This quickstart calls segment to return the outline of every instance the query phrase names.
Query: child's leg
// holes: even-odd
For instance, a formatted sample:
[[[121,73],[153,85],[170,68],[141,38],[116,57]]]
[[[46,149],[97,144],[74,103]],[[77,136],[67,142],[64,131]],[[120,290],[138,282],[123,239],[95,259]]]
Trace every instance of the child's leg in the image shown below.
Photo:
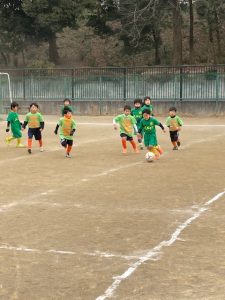
[[[137,146],[134,140],[132,140],[134,139],[130,140],[130,142],[135,152],[138,153],[139,152],[137,148]]]
[[[22,143],[21,142],[21,138],[17,138],[17,147],[24,147]]]
[[[71,158],[70,153],[72,149],[73,141],[71,140],[66,140],[67,145],[66,150],[66,157],[70,158],[70,156]]]
[[[160,154],[161,156],[163,154],[163,150],[160,145],[157,145],[156,148]]]
[[[15,137],[11,136],[10,137],[6,137],[6,141],[5,139],[7,145],[9,145],[11,141],[15,139]]]
[[[146,148],[151,152],[154,153],[155,157],[155,159],[159,159],[160,155],[159,151],[155,148],[157,147],[155,147],[151,145]]]
[[[126,142],[127,138],[123,136],[121,137],[122,149],[122,153],[126,153],[127,151],[127,146]]]
[[[139,147],[142,151],[144,149],[143,146],[142,139],[140,138],[138,138],[138,141]]]

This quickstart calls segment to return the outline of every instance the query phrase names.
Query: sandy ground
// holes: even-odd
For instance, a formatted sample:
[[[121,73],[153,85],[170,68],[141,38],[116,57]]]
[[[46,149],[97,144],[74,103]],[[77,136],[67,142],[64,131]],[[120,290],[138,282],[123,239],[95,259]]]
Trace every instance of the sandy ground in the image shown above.
[[[35,142],[32,155],[28,155],[27,149],[17,149],[14,142],[9,148],[4,144],[5,132],[5,123],[0,121],[0,158],[1,178],[0,201],[0,299],[38,300],[111,299],[141,300],[188,299],[225,299],[225,289],[225,140],[225,120],[220,118],[200,119],[184,118],[185,124],[181,134],[182,145],[180,151],[173,151],[169,139],[169,134],[158,130],[158,139],[165,152],[158,162],[148,163],[144,160],[145,151],[135,155],[129,146],[128,155],[122,155],[118,132],[112,130],[111,117],[76,117],[78,127],[71,159],[66,159],[57,137],[53,133],[57,117],[45,116],[46,126],[43,137],[45,151],[41,154]],[[24,132],[24,143],[26,143],[26,132]]]

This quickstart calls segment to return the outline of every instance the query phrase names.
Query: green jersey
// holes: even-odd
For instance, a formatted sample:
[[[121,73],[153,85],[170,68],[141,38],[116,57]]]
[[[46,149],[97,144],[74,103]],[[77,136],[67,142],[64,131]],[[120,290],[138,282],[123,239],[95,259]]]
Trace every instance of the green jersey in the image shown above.
[[[151,115],[153,115],[153,105],[149,104],[151,105],[144,105],[142,108],[142,113],[143,111],[143,110],[148,109],[150,110]]]
[[[166,126],[169,127],[170,132],[171,131],[177,131],[179,127],[183,126],[183,122],[182,120],[179,116],[175,116],[173,117],[169,116],[166,120]]]
[[[62,139],[73,140],[73,136],[70,135],[72,130],[75,129],[76,129],[76,124],[73,118],[68,118],[64,116],[65,117],[60,118],[58,124],[60,128],[60,134],[59,132],[60,139]]]
[[[134,132],[133,128],[136,123],[137,123],[134,117],[130,115],[126,116],[125,114],[121,114],[114,118],[114,121],[117,123],[119,123],[120,129],[120,133],[123,133],[131,137],[132,137]]]
[[[146,147],[153,146],[157,146],[158,144],[157,138],[156,135],[156,130],[155,126],[158,125],[158,127],[161,123],[158,120],[153,117],[151,117],[147,120],[146,120],[143,118],[140,123],[139,130],[139,132],[144,134],[144,143]]]
[[[38,112],[34,113],[30,112],[26,115],[25,119],[25,123],[26,122],[28,123],[28,127],[31,128],[39,128],[41,127],[40,123],[43,122],[43,117],[41,113]]]
[[[138,127],[142,118],[142,107],[139,108],[134,108],[131,110],[131,114],[136,120]]]
[[[63,105],[61,109],[61,115],[64,116],[64,112],[63,114],[65,108],[68,108],[72,113],[73,114],[74,113],[74,109],[71,105],[65,106]]]
[[[9,113],[7,117],[7,122],[10,122],[12,134],[14,135],[12,136],[16,138],[20,138],[22,137],[21,128],[21,124],[19,120],[19,117],[17,112],[12,111],[10,112]]]

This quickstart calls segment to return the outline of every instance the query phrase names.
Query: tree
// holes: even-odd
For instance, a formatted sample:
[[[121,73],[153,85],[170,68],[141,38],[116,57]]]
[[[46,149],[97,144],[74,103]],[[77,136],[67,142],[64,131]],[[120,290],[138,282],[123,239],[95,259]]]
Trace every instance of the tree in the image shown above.
[[[85,5],[88,5],[88,1],[84,1],[82,2],[74,0],[24,0],[22,5],[23,9],[27,16],[31,17],[33,19],[33,23],[34,29],[33,36],[37,37],[38,40],[43,40],[48,42],[49,46],[49,60],[57,65],[59,62],[59,56],[56,42],[57,38],[56,34],[62,31],[67,26],[73,28],[77,26],[77,19]]]
[[[9,64],[10,57],[9,55],[11,52],[14,56],[14,66],[17,66],[17,54],[23,51],[26,46],[25,39],[26,35],[30,34],[32,30],[32,25],[31,18],[27,16],[24,12],[22,8],[22,0],[1,0],[0,3],[0,52],[6,66]]]

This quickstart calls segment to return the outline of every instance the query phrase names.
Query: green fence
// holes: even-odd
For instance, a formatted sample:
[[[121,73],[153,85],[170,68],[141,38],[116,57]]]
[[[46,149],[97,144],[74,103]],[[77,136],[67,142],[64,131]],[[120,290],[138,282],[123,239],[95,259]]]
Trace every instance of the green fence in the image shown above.
[[[9,73],[11,79],[12,93],[13,99],[30,101],[35,100],[61,100],[66,97],[77,100],[85,101],[92,100],[129,100],[138,97],[142,98],[147,95],[156,100],[193,101],[197,100],[212,101],[225,101],[225,65],[215,65],[213,66],[191,66],[169,67],[147,67],[125,68],[84,68],[62,69],[5,69],[0,71]],[[5,100],[9,99],[8,87],[6,78],[0,77],[0,97]]]

